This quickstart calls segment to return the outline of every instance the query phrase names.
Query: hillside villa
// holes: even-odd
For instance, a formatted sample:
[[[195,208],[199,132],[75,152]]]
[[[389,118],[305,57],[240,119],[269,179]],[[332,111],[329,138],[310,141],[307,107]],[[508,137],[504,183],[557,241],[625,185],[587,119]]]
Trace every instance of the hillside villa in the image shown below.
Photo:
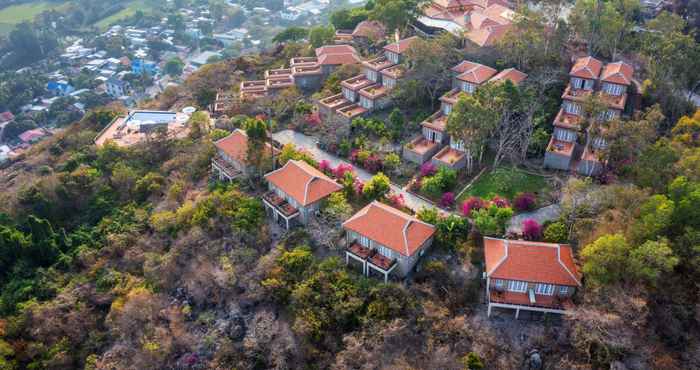
[[[604,167],[599,154],[608,145],[602,136],[596,135],[589,137],[590,132],[581,132],[581,119],[583,119],[583,104],[590,95],[597,94],[601,101],[606,105],[606,109],[596,119],[600,124],[621,116],[627,101],[627,91],[632,82],[634,70],[629,64],[622,62],[604,64],[591,56],[577,59],[569,73],[570,78],[569,83],[562,95],[562,106],[553,123],[554,129],[550,142],[545,153],[544,166],[552,169],[571,170],[586,176],[600,175]],[[579,133],[583,136],[584,144],[579,144]]]
[[[309,220],[320,207],[321,202],[331,194],[342,189],[342,186],[306,162],[298,160],[290,160],[282,167],[263,176],[268,183],[269,191],[263,195],[263,201],[268,215],[288,230],[298,224],[307,224]]]
[[[256,169],[247,162],[248,137],[244,131],[238,128],[229,135],[219,140],[214,143],[217,151],[216,155],[212,159],[212,172],[220,181],[230,181],[250,173]],[[265,154],[268,160],[272,158],[268,157],[279,152],[268,143],[265,143]]]
[[[138,110],[132,110],[127,115],[117,117],[98,134],[95,139],[95,144],[99,146],[103,145],[106,141],[111,141],[120,146],[130,146],[146,140],[149,136],[159,131],[163,131],[170,137],[182,138],[186,137],[189,132],[189,127],[187,123],[192,113],[164,111]]]
[[[515,318],[518,318],[521,310],[562,314],[572,307],[571,297],[581,285],[581,275],[575,262],[570,245],[484,237],[486,296],[488,304],[488,315],[490,316],[493,308],[515,309]]]
[[[435,227],[399,210],[378,201],[373,201],[343,223],[343,228],[346,232],[346,265],[352,260],[362,263],[362,273],[369,276],[371,271],[379,272],[387,283],[390,274],[394,273],[400,277],[405,277],[415,266],[419,259],[431,246],[436,229]]]

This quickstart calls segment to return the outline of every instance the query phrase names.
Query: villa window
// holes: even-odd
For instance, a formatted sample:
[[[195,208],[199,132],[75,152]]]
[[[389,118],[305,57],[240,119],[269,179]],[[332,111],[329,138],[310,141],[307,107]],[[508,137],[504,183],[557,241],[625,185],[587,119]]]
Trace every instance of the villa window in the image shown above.
[[[564,109],[567,113],[575,115],[579,115],[581,110],[581,107],[577,104],[568,101],[564,101]]]
[[[609,83],[605,83],[604,85],[603,83],[603,91],[609,95],[618,96],[622,95],[623,91],[623,86],[621,85]]]
[[[571,78],[571,85],[573,89],[581,89],[583,86],[583,79],[575,77]]]
[[[473,94],[475,90],[475,86],[472,84],[467,82],[463,82],[462,86],[462,90],[467,93],[472,94]]]
[[[584,90],[593,90],[594,84],[594,80],[584,80]]]
[[[527,286],[528,286],[527,282],[522,281],[518,281],[510,280],[512,281],[508,281],[508,291],[515,292],[523,293],[527,290]]]
[[[450,114],[452,110],[452,106],[451,104],[447,104],[443,103],[443,113],[444,115],[448,115]]]
[[[569,293],[569,287],[567,286],[560,286],[559,289],[559,294],[562,295],[568,295]]]
[[[554,291],[554,285],[550,284],[537,284],[535,290],[536,294],[543,295],[553,295]]]
[[[396,82],[395,80],[391,78],[385,77],[383,80],[383,85],[388,88],[390,89],[395,87],[396,86]]]
[[[494,279],[494,287],[497,289],[503,289],[505,284],[504,285],[504,280],[500,279]]]

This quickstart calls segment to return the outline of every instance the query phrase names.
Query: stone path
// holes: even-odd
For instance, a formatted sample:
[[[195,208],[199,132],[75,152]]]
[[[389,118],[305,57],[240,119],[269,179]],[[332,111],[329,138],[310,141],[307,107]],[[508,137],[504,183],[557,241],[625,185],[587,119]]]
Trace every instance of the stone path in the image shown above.
[[[534,219],[541,225],[545,222],[555,220],[560,217],[562,210],[560,204],[554,204],[536,210],[531,212],[523,213],[513,216],[507,227],[507,233],[521,234],[522,230],[522,222],[526,219]]]
[[[287,129],[272,134],[273,139],[284,145],[290,143],[294,144],[298,148],[303,149],[312,155],[317,161],[326,160],[334,167],[341,163],[350,164],[350,163],[317,147],[317,139],[313,137],[297,132],[293,130]],[[411,193],[392,183],[391,190],[398,194],[402,194],[404,198],[406,206],[416,211],[422,208],[438,208],[433,203],[416,196]],[[372,174],[361,168],[353,165],[354,171],[357,175],[359,179],[365,182],[372,178]]]

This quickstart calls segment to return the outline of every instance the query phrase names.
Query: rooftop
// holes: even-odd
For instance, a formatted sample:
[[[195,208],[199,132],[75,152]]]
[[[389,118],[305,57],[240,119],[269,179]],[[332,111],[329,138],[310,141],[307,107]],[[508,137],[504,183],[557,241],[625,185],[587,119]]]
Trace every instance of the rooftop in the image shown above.
[[[512,240],[484,237],[484,248],[487,276],[498,279],[512,280],[570,286],[581,286],[581,276],[575,263],[572,250],[569,245],[538,242],[531,242],[519,240]]]
[[[601,81],[603,81],[622,85],[629,86],[631,83],[634,70],[632,66],[624,62],[618,61],[620,62],[610,63],[606,64],[602,72],[600,77]]]
[[[341,86],[348,89],[353,91],[357,91],[361,89],[370,85],[374,84],[374,82],[368,79],[365,74],[360,74],[345,80],[341,81]]]
[[[306,206],[326,197],[332,193],[341,190],[343,187],[321,172],[304,161],[290,160],[282,167],[265,175],[265,179],[279,189],[291,197],[302,206]]]
[[[226,154],[230,158],[244,164],[247,162],[248,138],[244,130],[237,129],[229,135],[215,142],[215,146]],[[265,143],[268,152],[271,148],[270,143]]]
[[[365,61],[362,62],[363,66],[367,68],[371,69],[375,71],[380,71],[393,65],[394,63],[390,61],[385,57],[387,56],[381,56],[376,58]]]
[[[570,158],[573,154],[574,146],[575,146],[573,142],[570,142],[558,140],[552,136],[546,150],[548,152],[566,156]]]
[[[448,146],[439,151],[433,158],[448,165],[452,165],[457,162],[466,155],[464,152],[454,149]]]
[[[489,81],[495,83],[507,80],[511,81],[515,85],[517,85],[527,78],[527,74],[524,73],[514,68],[509,68],[503,70],[492,77]]]
[[[406,145],[406,149],[418,154],[422,155],[431,151],[441,144],[437,142],[431,141],[427,139],[421,135],[410,142]]]
[[[442,132],[446,130],[448,116],[444,115],[441,110],[436,112],[421,123],[422,126],[426,127]]]
[[[497,70],[487,66],[478,63],[467,61],[463,61],[451,70],[461,73],[457,76],[457,79],[479,85],[487,81],[497,73]]]
[[[598,79],[602,66],[602,62],[590,56],[577,59],[572,67],[570,72],[570,76],[582,78],[587,79]]]
[[[338,109],[338,114],[347,118],[351,119],[359,116],[367,112],[367,109],[364,108],[357,104],[351,104],[344,107]]]
[[[413,36],[386,45],[383,50],[399,54],[403,54],[410,47],[413,42],[418,40],[418,36]]]
[[[404,256],[412,256],[427,241],[432,237],[436,230],[434,226],[421,221],[410,215],[377,201],[373,201],[342,224],[344,228],[358,233]]]

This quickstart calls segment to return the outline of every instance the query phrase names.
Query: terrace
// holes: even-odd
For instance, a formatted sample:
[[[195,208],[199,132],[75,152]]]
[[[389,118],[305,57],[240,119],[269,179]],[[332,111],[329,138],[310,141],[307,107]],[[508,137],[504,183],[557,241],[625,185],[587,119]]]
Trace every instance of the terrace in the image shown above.
[[[552,136],[549,143],[547,148],[547,152],[548,152],[565,156],[572,157],[575,146],[574,142],[570,142],[558,140]]]
[[[359,90],[371,85],[375,83],[368,79],[364,74],[361,74],[342,81],[341,86],[355,92],[359,91]]]
[[[572,85],[567,85],[565,90],[561,97],[561,98],[566,100],[581,101],[579,102],[585,101],[587,97],[591,95],[593,91],[591,90],[579,89],[575,89],[570,86]]]
[[[335,44],[344,44],[351,43],[353,40],[352,30],[336,30],[334,41]]]
[[[243,93],[247,93],[266,92],[266,80],[252,80],[250,81],[245,81],[241,82],[240,86],[240,90],[241,94]]]
[[[576,115],[568,113],[562,108],[557,115],[554,120],[554,124],[555,126],[567,128],[575,130],[579,130],[580,126],[579,121],[580,121],[580,117]]]
[[[401,65],[395,65],[393,66],[385,69],[381,71],[382,75],[391,78],[395,80],[399,79],[403,76],[405,72],[405,68]]]
[[[351,120],[364,114],[368,111],[362,107],[357,104],[352,104],[341,108],[337,109],[338,114],[347,119]]]
[[[608,106],[615,109],[620,110],[624,110],[626,102],[627,97],[626,93],[618,96],[605,93],[601,91],[599,94],[600,99]]]
[[[267,208],[273,211],[275,215],[275,219],[279,220],[280,216],[285,222],[286,228],[289,229],[291,220],[300,215],[299,211],[284,199],[276,194],[274,191],[269,191],[263,195],[263,202]]]
[[[502,304],[507,305],[524,306],[532,308],[539,308],[547,310],[558,310],[562,311],[572,307],[573,305],[570,299],[557,296],[551,296],[526,293],[521,293],[492,289],[489,293],[489,299],[490,303]]]
[[[243,173],[229,163],[229,162],[219,155],[216,155],[212,160],[212,164],[213,170],[218,171],[220,179],[223,180],[225,179],[229,181],[236,178]]]
[[[378,72],[381,71],[386,68],[390,67],[395,64],[394,63],[390,61],[384,56],[381,56],[376,58],[362,62],[363,66],[370,69]]]
[[[266,79],[271,78],[283,76],[287,76],[291,75],[292,71],[291,68],[282,68],[278,69],[274,69],[266,70],[265,73],[265,77]]]
[[[292,66],[292,76],[305,75],[317,75],[322,74],[321,68],[319,65],[315,64],[311,64],[307,65],[296,65]]]
[[[418,136],[406,145],[406,149],[407,149],[421,155],[428,153],[434,150],[441,145],[440,143],[429,140],[422,136]]]
[[[456,88],[449,91],[442,96],[440,97],[440,101],[446,104],[452,105],[456,104],[457,100],[458,100],[459,96],[462,92],[460,89]]]
[[[371,86],[366,87],[359,91],[359,94],[371,100],[375,100],[380,98],[386,95],[388,91],[383,85],[376,84]]]
[[[307,66],[314,65],[318,63],[318,59],[315,57],[294,57],[296,58],[291,58],[290,63],[290,67],[301,66]]]
[[[597,150],[589,146],[585,148],[581,156],[581,161],[600,162],[600,160],[601,150]]]
[[[442,132],[445,132],[447,123],[448,116],[444,115],[442,111],[438,111],[429,117],[421,123],[422,126]]]
[[[330,111],[333,111],[340,107],[342,107],[350,103],[342,94],[335,94],[319,100],[319,104]]]
[[[388,275],[393,271],[397,264],[395,259],[391,259],[381,254],[376,250],[365,247],[354,241],[346,248],[346,264],[349,264],[350,257],[351,258],[362,263],[362,269],[363,275],[369,276],[370,268],[377,271],[384,275],[385,284],[388,280]]]
[[[448,146],[444,148],[435,155],[433,159],[442,163],[450,167],[454,167],[461,159],[465,157],[466,154],[463,152],[455,149]]]
[[[279,89],[286,88],[294,86],[294,79],[290,76],[281,76],[279,77],[269,78],[266,80],[267,88],[270,89]]]

